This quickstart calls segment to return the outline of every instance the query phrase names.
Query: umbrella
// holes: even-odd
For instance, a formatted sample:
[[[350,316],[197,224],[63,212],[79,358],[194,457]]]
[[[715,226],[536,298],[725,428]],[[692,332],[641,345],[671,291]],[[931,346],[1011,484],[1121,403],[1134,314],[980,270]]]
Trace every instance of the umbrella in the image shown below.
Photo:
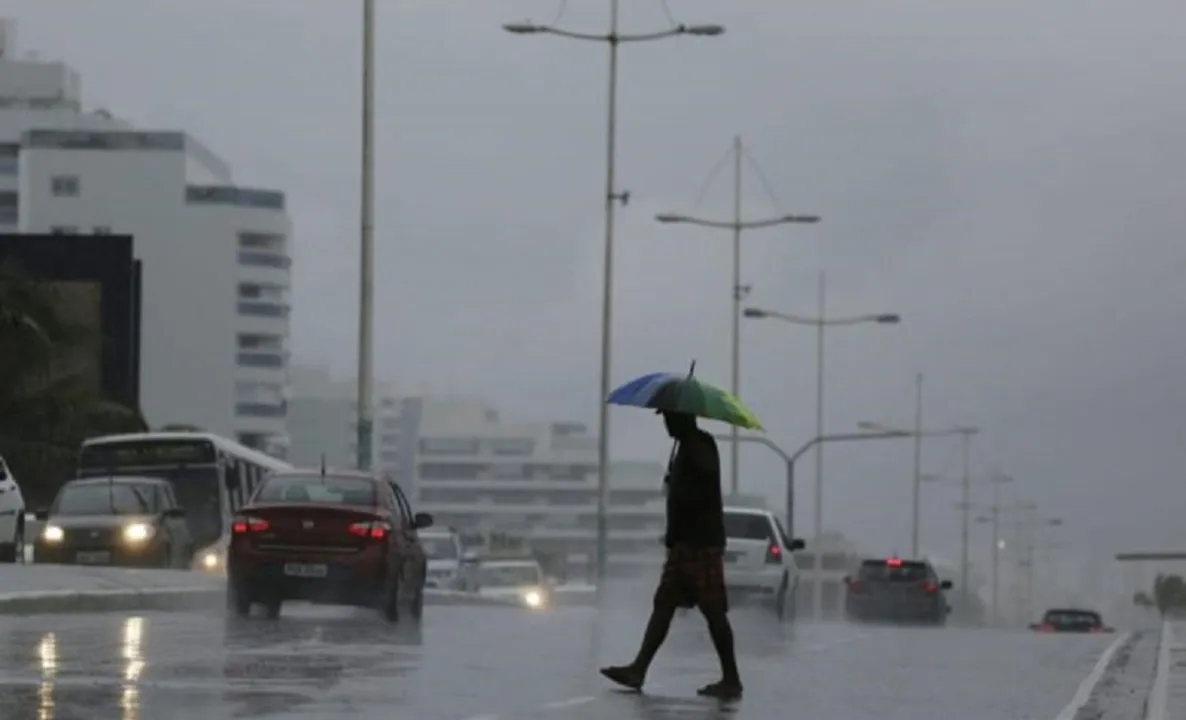
[[[700,380],[689,374],[685,376],[671,373],[652,373],[635,379],[615,389],[607,399],[607,403],[616,405],[649,408],[659,411],[687,413],[702,418],[716,420],[747,429],[764,430],[760,420],[739,399],[729,392]]]

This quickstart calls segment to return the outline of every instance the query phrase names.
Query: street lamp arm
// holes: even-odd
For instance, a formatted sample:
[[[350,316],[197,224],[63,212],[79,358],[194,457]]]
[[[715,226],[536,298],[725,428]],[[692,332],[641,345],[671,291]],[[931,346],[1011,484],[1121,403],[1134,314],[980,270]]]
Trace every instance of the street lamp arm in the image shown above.
[[[871,314],[826,318],[801,316],[777,311],[770,311],[762,310],[759,315],[751,315],[755,317],[767,317],[780,320],[791,324],[806,325],[816,327],[821,326],[842,326],[883,322],[889,316],[885,314]]]
[[[656,215],[656,221],[668,224],[678,223],[694,225],[716,229],[725,229],[734,231],[760,229],[793,223],[819,223],[820,217],[807,215],[799,216],[788,215],[752,221],[720,221],[668,213]]]
[[[879,423],[862,421],[858,423],[858,427],[867,430],[874,430],[899,433],[906,436],[912,437],[916,436],[929,438],[948,437],[959,435],[979,435],[980,429],[974,426],[927,430],[917,433],[912,430],[899,429]]]
[[[690,26],[682,25],[657,31],[637,33],[588,33],[564,29],[556,26],[527,23],[509,23],[503,25],[503,29],[513,34],[549,34],[571,39],[587,41],[615,43],[632,43],[659,40],[682,35],[714,35],[719,34],[717,26]]]
[[[844,433],[818,436],[810,440],[791,455],[788,461],[793,463],[812,448],[821,443],[901,438],[910,436],[910,434],[899,431]]]

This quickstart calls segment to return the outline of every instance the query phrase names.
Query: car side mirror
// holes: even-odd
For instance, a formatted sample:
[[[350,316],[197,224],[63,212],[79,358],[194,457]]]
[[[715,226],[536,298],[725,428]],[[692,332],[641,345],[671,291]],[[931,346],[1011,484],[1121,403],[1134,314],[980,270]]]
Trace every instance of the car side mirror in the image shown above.
[[[806,544],[804,540],[800,538],[796,538],[791,540],[789,546],[789,550],[794,551],[801,550],[806,548]]]
[[[421,512],[415,514],[413,520],[413,525],[414,529],[424,529],[432,526],[434,521],[432,514]]]
[[[953,583],[949,580],[943,580],[940,584],[940,588],[943,590],[949,590],[953,588]]]
[[[170,519],[180,519],[185,517],[185,512],[183,508],[177,507],[173,507],[164,511],[163,516]]]
[[[49,517],[49,511],[46,509],[39,509],[34,514],[36,520],[42,522],[48,521]]]

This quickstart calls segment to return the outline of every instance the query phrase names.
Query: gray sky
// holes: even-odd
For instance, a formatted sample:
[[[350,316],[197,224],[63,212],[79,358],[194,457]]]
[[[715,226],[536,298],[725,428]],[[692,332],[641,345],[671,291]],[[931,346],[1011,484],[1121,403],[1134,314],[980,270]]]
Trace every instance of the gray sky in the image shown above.
[[[828,337],[828,429],[849,430],[861,419],[910,423],[913,373],[926,373],[926,424],[977,423],[987,430],[977,443],[977,472],[1001,468],[1018,477],[1017,490],[1067,519],[1064,538],[1096,553],[1122,546],[1186,544],[1181,528],[1186,460],[1186,336],[1179,330],[1186,293],[1181,201],[1186,173],[1186,6],[1177,0],[1119,4],[1094,0],[922,0],[777,3],[760,0],[669,0],[679,20],[721,22],[729,31],[722,39],[680,39],[626,48],[621,64],[620,178],[634,198],[619,217],[614,379],[658,369],[680,370],[696,357],[700,375],[727,384],[730,277],[727,235],[657,226],[651,219],[658,210],[688,210],[735,133],[741,133],[776,190],[773,202],[750,168],[744,178],[747,213],[818,212],[822,225],[763,231],[744,238],[744,276],[758,305],[811,314],[818,269],[829,272],[829,305],[837,314],[900,311],[902,326],[838,329]],[[502,21],[554,18],[555,0],[380,0],[378,89],[378,364],[383,375],[406,387],[486,392],[512,417],[596,419],[606,48],[545,37],[513,37],[498,29]],[[295,347],[297,357],[350,371],[355,359],[360,37],[358,3],[315,0],[169,1],[10,0],[22,47],[71,61],[83,71],[86,96],[147,128],[186,128],[230,158],[241,182],[288,190],[296,226]],[[871,544],[907,548],[911,443],[834,446],[828,451],[826,523]],[[813,432],[814,335],[803,327],[745,325],[743,393],[779,443],[796,446]],[[652,415],[615,409],[614,454],[662,459],[667,447]],[[954,556],[956,489],[927,488],[924,544]],[[782,469],[758,448],[742,455],[746,486],[776,489]],[[605,26],[605,1],[570,0],[563,26],[596,31]],[[625,2],[624,26],[642,31],[667,25],[659,0]],[[958,473],[957,441],[927,443],[927,472]],[[729,177],[720,175],[696,212],[729,217]],[[811,463],[800,465],[800,530],[810,532]]]

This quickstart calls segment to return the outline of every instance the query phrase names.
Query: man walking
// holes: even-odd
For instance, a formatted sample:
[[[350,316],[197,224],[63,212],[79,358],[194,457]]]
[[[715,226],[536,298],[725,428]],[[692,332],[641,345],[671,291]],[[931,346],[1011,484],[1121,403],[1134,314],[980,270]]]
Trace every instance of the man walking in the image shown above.
[[[641,689],[648,669],[665,639],[677,608],[698,607],[706,619],[711,638],[721,664],[722,679],[699,689],[697,694],[724,699],[739,699],[743,690],[735,655],[733,633],[727,616],[728,608],[723,561],[725,538],[719,455],[714,438],[697,427],[695,417],[688,414],[663,412],[667,432],[679,444],[666,476],[667,555],[653,602],[653,608],[637,657],[628,665],[602,668],[601,673],[613,682],[635,690]]]

